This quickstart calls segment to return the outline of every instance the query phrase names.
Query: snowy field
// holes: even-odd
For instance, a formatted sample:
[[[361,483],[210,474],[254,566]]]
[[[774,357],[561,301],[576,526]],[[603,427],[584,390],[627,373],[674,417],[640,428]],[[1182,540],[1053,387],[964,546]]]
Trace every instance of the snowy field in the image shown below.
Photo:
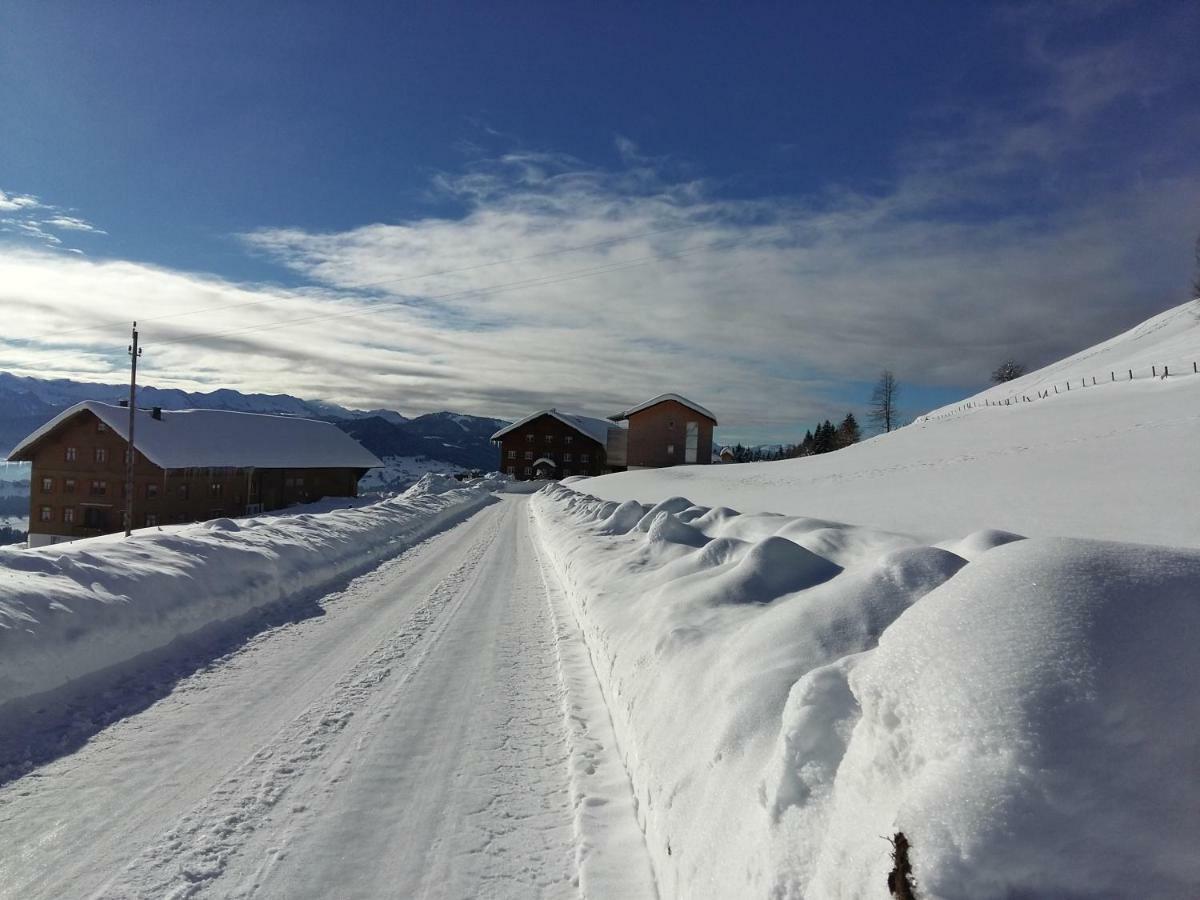
[[[383,466],[368,471],[359,482],[359,493],[366,494],[388,491],[405,490],[428,474],[441,474],[452,475],[463,468],[450,463],[423,457],[411,457],[389,456],[382,458]]]

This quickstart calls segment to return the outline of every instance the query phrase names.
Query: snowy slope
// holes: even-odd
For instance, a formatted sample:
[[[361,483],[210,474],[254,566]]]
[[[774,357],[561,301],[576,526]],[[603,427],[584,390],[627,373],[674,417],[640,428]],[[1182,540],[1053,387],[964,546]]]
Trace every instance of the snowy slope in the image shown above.
[[[967,399],[976,404],[1004,402],[1019,397],[1035,397],[1041,392],[1065,393],[1069,384],[1072,391],[1085,390],[1093,385],[1108,386],[1125,381],[1161,377],[1165,371],[1169,377],[1191,375],[1200,364],[1200,298],[1168,310],[1115,337],[1012,381],[993,387]],[[927,415],[935,417],[957,408],[962,404],[952,404]]]
[[[1184,486],[1200,483],[1200,462],[1195,449],[1200,436],[1200,378],[1178,362],[1200,358],[1200,301],[1193,301],[1163,314],[1126,333],[1037,372],[926,416],[912,425],[831,454],[775,462],[683,467],[622,473],[589,480],[581,489],[604,499],[654,502],[678,494],[705,505],[818,517],[897,531],[934,541],[986,528],[1007,529],[1031,536],[1057,535],[1200,547],[1200,515],[1179,497]],[[1074,378],[1077,386],[1043,400],[998,407],[982,405],[1014,394],[1031,396]],[[1090,386],[1090,375],[1131,368],[1145,377]],[[1149,377],[1151,364],[1184,373],[1165,380]],[[1077,387],[1087,373],[1089,387]]]

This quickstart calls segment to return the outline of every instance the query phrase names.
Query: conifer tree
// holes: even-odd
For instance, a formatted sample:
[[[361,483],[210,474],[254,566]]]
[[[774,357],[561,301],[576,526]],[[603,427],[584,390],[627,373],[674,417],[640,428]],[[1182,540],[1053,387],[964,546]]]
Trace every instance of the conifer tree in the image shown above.
[[[836,443],[839,449],[858,442],[861,438],[861,432],[858,424],[852,412],[848,412],[838,428]]]

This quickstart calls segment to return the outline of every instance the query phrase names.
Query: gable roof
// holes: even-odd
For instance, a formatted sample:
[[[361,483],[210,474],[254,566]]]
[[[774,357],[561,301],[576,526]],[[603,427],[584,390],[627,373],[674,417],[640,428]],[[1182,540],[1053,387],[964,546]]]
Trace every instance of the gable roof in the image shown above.
[[[607,420],[565,413],[552,408],[535,412],[516,422],[501,429],[492,435],[491,440],[495,441],[524,425],[544,415],[548,415],[567,425],[578,432],[590,438],[603,446],[607,446],[609,431],[623,429]]]
[[[632,415],[666,401],[675,401],[691,409],[712,421],[714,425],[718,424],[714,415],[705,408],[676,393],[663,393],[609,418],[613,421],[619,421],[627,419]]]
[[[381,461],[334,424],[310,419],[219,410],[192,409],[175,411],[163,410],[159,419],[140,407],[136,412],[135,444],[137,451],[154,464],[168,469],[222,467],[253,468],[372,468],[382,466]],[[9,455],[10,460],[30,460],[36,444],[66,422],[84,412],[91,412],[122,438],[127,440],[129,408],[95,401],[85,401],[68,408],[20,442]]]

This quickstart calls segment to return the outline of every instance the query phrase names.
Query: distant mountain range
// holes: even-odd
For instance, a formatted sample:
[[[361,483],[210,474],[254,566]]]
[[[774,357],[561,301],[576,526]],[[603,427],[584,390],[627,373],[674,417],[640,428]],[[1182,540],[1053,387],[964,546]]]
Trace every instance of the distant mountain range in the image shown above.
[[[244,394],[227,388],[210,392],[191,392],[145,386],[138,388],[138,406],[171,409],[201,408],[299,416],[332,421],[380,457],[421,457],[447,463],[450,467],[495,469],[498,461],[496,448],[490,443],[490,435],[506,423],[500,420],[448,412],[433,413],[410,418],[390,409],[356,410],[329,403],[303,400],[287,394]],[[89,383],[63,379],[46,380],[0,372],[0,458],[4,457],[21,439],[69,406],[86,399],[115,403],[128,396],[128,385]]]

